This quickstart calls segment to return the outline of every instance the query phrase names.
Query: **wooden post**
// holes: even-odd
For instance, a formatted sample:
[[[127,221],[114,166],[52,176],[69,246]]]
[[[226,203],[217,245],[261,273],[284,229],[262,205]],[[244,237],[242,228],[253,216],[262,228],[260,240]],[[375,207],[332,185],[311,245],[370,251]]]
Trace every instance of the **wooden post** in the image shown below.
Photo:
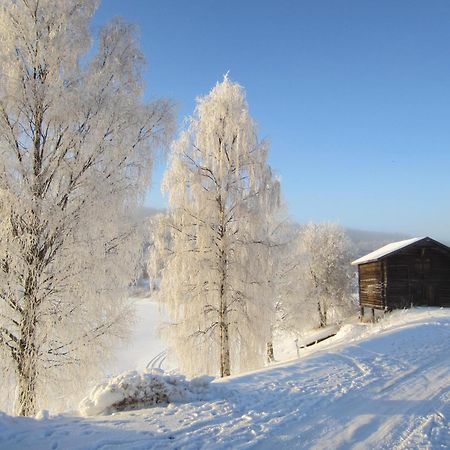
[[[372,308],[372,322],[375,322],[375,310],[376,309]]]
[[[274,362],[275,361],[274,354],[273,345],[272,341],[271,341],[267,343],[267,362],[270,363]]]
[[[361,305],[360,308],[360,321],[362,322],[364,318],[364,306]]]

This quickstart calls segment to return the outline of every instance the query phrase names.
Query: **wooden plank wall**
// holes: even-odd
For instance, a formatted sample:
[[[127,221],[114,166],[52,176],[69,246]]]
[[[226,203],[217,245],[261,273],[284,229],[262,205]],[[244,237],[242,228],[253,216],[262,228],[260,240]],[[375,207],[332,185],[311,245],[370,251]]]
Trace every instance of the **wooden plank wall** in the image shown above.
[[[383,274],[381,262],[373,262],[360,265],[359,268],[359,289],[360,305],[366,307],[380,309],[384,309],[383,292],[384,288],[383,281]]]
[[[389,308],[403,308],[411,305],[444,306],[450,306],[450,253],[444,248],[434,243],[425,241],[409,247],[398,253],[384,259],[387,267],[387,304]]]

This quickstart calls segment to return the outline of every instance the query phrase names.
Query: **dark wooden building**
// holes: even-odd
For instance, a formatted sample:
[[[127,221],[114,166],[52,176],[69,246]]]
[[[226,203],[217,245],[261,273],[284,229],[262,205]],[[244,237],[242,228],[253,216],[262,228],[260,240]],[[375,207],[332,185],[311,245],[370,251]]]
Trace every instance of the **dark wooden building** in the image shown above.
[[[445,306],[450,307],[450,248],[428,237],[411,239],[389,244],[353,262],[352,265],[358,265],[359,283],[359,296],[362,316],[365,308],[389,310],[414,306]]]

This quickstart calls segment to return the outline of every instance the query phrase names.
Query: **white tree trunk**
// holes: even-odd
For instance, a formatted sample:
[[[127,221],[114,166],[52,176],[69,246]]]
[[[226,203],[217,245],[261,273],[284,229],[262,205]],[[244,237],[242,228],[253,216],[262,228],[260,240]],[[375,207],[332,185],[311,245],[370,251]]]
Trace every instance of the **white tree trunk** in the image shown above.
[[[37,364],[36,333],[37,316],[35,300],[32,294],[28,293],[24,303],[23,316],[21,327],[21,336],[16,355],[17,365],[18,383],[16,391],[16,404],[17,414],[23,416],[34,415],[36,412],[36,396]]]
[[[327,326],[327,314],[325,305],[322,304],[320,299],[317,304],[318,306],[319,326],[320,328]]]
[[[231,375],[230,358],[229,328],[229,327],[226,321],[226,313],[222,319],[220,323],[220,376],[223,378]]]

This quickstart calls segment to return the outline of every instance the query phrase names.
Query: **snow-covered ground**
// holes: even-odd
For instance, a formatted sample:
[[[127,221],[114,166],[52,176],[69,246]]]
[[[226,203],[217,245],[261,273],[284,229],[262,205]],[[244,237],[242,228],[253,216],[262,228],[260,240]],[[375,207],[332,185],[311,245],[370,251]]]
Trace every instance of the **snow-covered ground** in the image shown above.
[[[399,311],[377,324],[356,324],[344,326],[336,336],[311,347],[300,350],[300,358],[247,374],[212,383],[210,397],[205,400],[90,418],[62,415],[46,417],[43,413],[39,419],[12,417],[0,414],[0,448],[9,449],[193,449],[207,448],[236,449],[246,448],[275,449],[315,448],[320,449],[373,449],[437,449],[450,448],[450,309],[419,309],[410,311]]]
[[[158,326],[161,322],[162,313],[158,304],[148,298],[131,298],[130,301],[136,312],[134,320],[132,334],[128,340],[120,347],[115,351],[114,358],[105,369],[105,373],[112,375],[116,375],[127,370],[136,369],[140,370],[146,368],[149,364],[155,367],[162,368],[169,368],[167,360],[165,357],[165,347],[159,336]]]

